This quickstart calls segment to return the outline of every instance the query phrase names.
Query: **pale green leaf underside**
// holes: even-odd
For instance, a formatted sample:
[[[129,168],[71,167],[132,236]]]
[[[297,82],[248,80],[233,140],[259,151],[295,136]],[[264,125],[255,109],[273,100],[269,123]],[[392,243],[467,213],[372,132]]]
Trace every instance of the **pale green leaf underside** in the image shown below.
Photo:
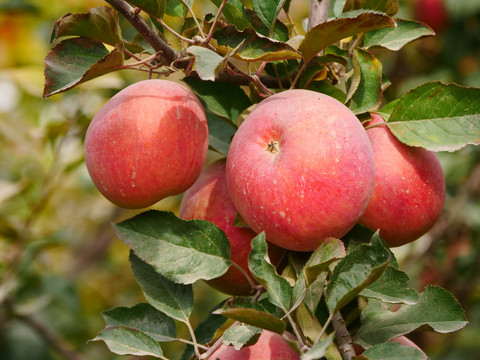
[[[386,342],[388,343],[379,344],[367,350],[362,354],[371,360],[424,360],[428,358],[419,350],[413,347],[409,346],[402,345],[398,343],[390,342]]]
[[[195,69],[201,79],[204,80],[214,81],[216,76],[221,69],[225,59],[213,51],[204,47],[196,46],[190,46],[186,51],[191,54],[195,55]]]
[[[240,325],[233,326],[226,330],[223,336],[223,343],[228,346],[233,346],[237,350],[239,350],[246,345],[249,345],[250,342],[256,342],[263,329],[252,326],[243,324],[238,324]]]

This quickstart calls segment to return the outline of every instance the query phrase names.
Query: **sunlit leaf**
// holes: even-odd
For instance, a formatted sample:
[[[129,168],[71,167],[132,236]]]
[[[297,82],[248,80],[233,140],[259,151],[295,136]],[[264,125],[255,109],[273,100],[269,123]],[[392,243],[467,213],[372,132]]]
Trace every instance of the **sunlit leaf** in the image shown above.
[[[159,344],[153,339],[140,331],[120,326],[112,326],[114,327],[109,327],[101,331],[93,341],[104,341],[111,352],[122,355],[153,356],[157,358],[162,356],[163,352]]]
[[[122,326],[137,330],[142,332],[149,336],[154,340],[163,342],[175,340],[177,336],[175,323],[173,319],[159,311],[149,304],[145,303],[140,303],[130,308],[126,307],[118,307],[104,312],[103,316],[108,327],[113,326]]]
[[[237,325],[233,326],[226,330],[223,336],[223,343],[228,346],[233,346],[236,350],[240,350],[242,347],[252,345],[257,341],[262,331],[262,329],[253,326],[242,324]]]
[[[198,74],[201,79],[204,80],[214,81],[215,77],[222,68],[226,60],[226,59],[219,55],[215,52],[207,48],[198,46],[191,46],[185,50],[191,54],[195,55],[195,70]]]
[[[154,267],[156,271],[172,281],[185,284],[190,284],[200,279],[209,280],[223,275],[227,270],[230,264],[230,249],[228,240],[224,233],[216,226],[209,222],[201,220],[186,221],[178,218],[173,213],[151,210],[112,226],[118,237],[134,251],[137,256],[150,265]]]
[[[416,21],[410,20],[396,19],[397,27],[387,28],[370,31],[365,34],[363,41],[364,47],[367,49],[374,46],[379,46],[396,51],[402,48],[403,46],[412,41],[422,37],[434,35],[434,31],[424,24]]]
[[[58,19],[54,24],[51,36],[50,41],[53,42],[63,37],[72,36],[87,37],[94,40],[114,46],[122,42],[121,29],[120,30],[118,15],[113,8],[104,6],[98,6],[90,9],[88,13],[73,14],[69,13]]]
[[[230,0],[226,2],[226,3],[222,11],[222,15],[227,19],[228,23],[234,25],[237,29],[241,31],[250,26],[249,22],[246,18],[244,12],[244,7],[241,0]],[[222,4],[222,0],[210,0],[218,7]]]
[[[359,48],[354,51],[353,62],[355,75],[360,77],[357,85],[347,104],[350,109],[356,114],[358,114],[377,109],[380,105],[382,100],[382,65],[380,61],[368,51]]]
[[[229,25],[214,33],[214,37],[217,41],[219,50],[226,55],[238,47],[238,50],[234,53],[233,57],[246,61],[277,61],[289,59],[301,59],[301,54],[287,44],[279,41],[274,40],[259,34],[250,27],[240,32],[234,26]]]
[[[464,312],[457,300],[447,291],[439,287],[429,285],[425,288],[424,292],[419,295],[419,299],[417,303],[412,305],[403,305],[398,311],[394,312],[384,308],[380,302],[376,300],[369,300],[368,306],[363,311],[362,320],[362,324],[356,334],[354,342],[366,348],[388,341],[394,338],[411,332],[423,326],[427,326],[437,332],[446,333],[458,330],[464,327],[467,323]]]
[[[302,42],[299,49],[308,63],[315,55],[329,46],[340,40],[354,35],[373,30],[382,28],[395,26],[395,21],[387,15],[375,12],[363,12],[359,14],[355,12],[351,14],[344,14],[344,17],[328,21],[320,24],[312,28],[305,36],[305,38]]]
[[[464,87],[456,84],[445,84],[438,82],[431,82],[420,86],[406,93],[396,104],[387,124],[391,131],[399,140],[408,145],[423,147],[433,151],[455,151],[469,144],[480,144],[480,97],[480,89]]]
[[[251,0],[252,5],[253,9],[262,21],[268,28],[272,28],[278,15],[284,4],[285,0]]]
[[[379,344],[372,347],[366,350],[363,354],[366,357],[371,360],[424,360],[428,358],[423,353],[415,347],[402,345],[398,343],[392,342],[386,342],[388,343]]]
[[[167,6],[167,0],[127,0],[127,2],[141,9],[151,15],[157,18],[162,18]]]
[[[83,37],[66,39],[58,44],[49,52],[44,61],[45,65],[45,83],[43,96],[47,97],[60,92],[66,91],[79,84],[118,69],[124,63],[124,55],[121,47],[115,47],[110,53],[107,49],[101,42]]]
[[[130,260],[135,278],[142,289],[148,302],[159,311],[179,321],[187,323],[193,308],[194,300],[192,286],[188,285],[177,284],[167,279],[155,271],[153,267],[144,262],[131,251]]]

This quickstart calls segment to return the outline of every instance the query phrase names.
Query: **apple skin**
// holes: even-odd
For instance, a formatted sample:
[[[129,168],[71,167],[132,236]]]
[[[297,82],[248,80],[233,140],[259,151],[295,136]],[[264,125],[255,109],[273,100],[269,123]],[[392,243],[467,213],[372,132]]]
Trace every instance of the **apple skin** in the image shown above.
[[[257,233],[265,231],[267,240],[284,248],[297,251],[313,251],[328,237],[340,238],[352,228],[366,209],[373,190],[375,175],[375,167],[371,146],[365,131],[358,119],[347,107],[332,97],[309,90],[288,90],[272,96],[261,102],[248,116],[234,135],[227,158],[227,183],[232,200],[243,219]]]
[[[380,235],[390,247],[397,247],[416,240],[430,229],[441,215],[445,198],[445,178],[437,156],[435,153],[419,147],[411,147],[402,143],[392,134],[387,126],[378,126],[366,130],[371,142],[375,158],[376,168],[376,178],[374,192],[367,209],[360,219],[359,223],[373,230],[380,229]],[[383,118],[377,114],[372,114],[372,120],[365,125],[372,125],[384,123]]]
[[[425,23],[431,27],[435,32],[440,32],[445,29],[448,24],[448,14],[443,0],[416,0],[414,7],[415,19]]]
[[[251,250],[251,241],[257,234],[247,227],[239,227],[233,225],[237,212],[230,198],[226,183],[225,160],[221,159],[211,164],[204,169],[193,186],[186,191],[182,199],[179,212],[179,217],[186,220],[197,219],[207,220],[219,226],[225,233],[230,242],[231,260],[240,266],[251,276],[248,266],[248,257]],[[217,290],[230,295],[241,296],[251,295],[253,290],[245,276],[237,269],[232,266],[225,274],[218,278],[206,281],[206,283]],[[277,264],[284,255],[285,250],[272,244],[268,244],[269,258],[273,264]]]
[[[253,345],[245,347],[239,350],[235,350],[233,346],[225,346],[223,343],[210,357],[210,359],[221,360],[300,360],[300,355],[290,347],[287,341],[280,335],[271,331],[263,330],[257,342]]]
[[[208,125],[203,107],[192,91],[178,83],[166,80],[144,80],[128,86],[107,101],[94,117],[87,130],[84,148],[86,165],[91,178],[98,189],[105,197],[118,206],[126,208],[143,208],[152,205],[165,197],[182,193],[194,183],[201,171],[206,158],[208,146]]]

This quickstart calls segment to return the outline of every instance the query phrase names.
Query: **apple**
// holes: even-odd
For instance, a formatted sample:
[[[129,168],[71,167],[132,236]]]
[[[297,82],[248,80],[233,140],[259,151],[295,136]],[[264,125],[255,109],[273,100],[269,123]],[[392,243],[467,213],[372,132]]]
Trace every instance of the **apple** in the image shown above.
[[[419,147],[411,147],[402,143],[390,132],[387,125],[368,128],[367,133],[372,145],[376,167],[376,176],[374,192],[366,210],[359,222],[363,225],[373,230],[380,229],[380,235],[390,247],[397,247],[413,241],[417,239],[429,230],[441,215],[445,198],[445,178],[437,156],[435,153]],[[372,114],[372,120],[365,125],[376,125],[385,123],[383,118],[377,114]]]
[[[223,344],[210,356],[210,359],[221,360],[300,360],[300,355],[292,348],[291,348],[286,339],[281,335],[264,329],[257,342],[253,345],[245,347],[239,350],[235,350],[233,346],[227,346]]]
[[[203,170],[195,184],[184,193],[180,207],[179,216],[185,220],[198,219],[208,220],[221,228],[229,239],[231,252],[231,261],[236,263],[251,276],[248,267],[248,258],[251,248],[251,241],[257,234],[247,227],[234,226],[234,222],[237,212],[230,198],[227,188],[226,181],[225,160],[221,159],[211,164]],[[217,278],[205,282],[219,291],[232,295],[251,295],[253,289],[245,276],[232,265],[225,274]],[[286,251],[272,244],[268,244],[269,256],[272,263],[277,265]]]
[[[425,23],[430,26],[433,30],[437,32],[441,32],[448,24],[448,16],[446,8],[443,0],[416,0],[414,7],[415,18],[420,21]]]
[[[313,251],[328,237],[340,238],[354,226],[368,205],[374,187],[375,169],[372,149],[365,131],[358,119],[345,105],[327,95],[307,90],[288,90],[272,96],[261,102],[247,117],[234,136],[227,157],[227,184],[232,201],[245,222],[257,233],[265,231],[267,240],[283,248],[298,251]]]
[[[194,183],[201,171],[206,158],[208,146],[208,125],[203,107],[193,92],[180,84],[172,81],[164,80],[144,80],[131,85],[119,92],[105,103],[103,107],[96,113],[87,130],[84,148],[86,165],[91,178],[98,189],[105,197],[118,206],[126,208],[142,208],[147,207],[168,196],[182,193]]]

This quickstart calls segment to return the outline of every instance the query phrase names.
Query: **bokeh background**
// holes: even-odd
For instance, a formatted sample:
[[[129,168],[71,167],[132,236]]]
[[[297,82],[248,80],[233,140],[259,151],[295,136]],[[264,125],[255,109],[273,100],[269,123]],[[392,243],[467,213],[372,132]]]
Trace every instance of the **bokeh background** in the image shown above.
[[[145,73],[125,70],[90,81],[69,92],[42,99],[43,83],[43,60],[50,48],[49,39],[54,20],[68,12],[87,12],[90,7],[107,4],[99,0],[0,0],[0,360],[101,359],[118,359],[123,358],[110,353],[103,343],[89,342],[104,326],[102,311],[118,306],[131,306],[143,300],[141,291],[134,281],[128,261],[128,248],[115,238],[110,224],[138,213],[117,208],[102,197],[92,184],[83,161],[83,138],[90,120],[105,101],[128,84],[145,78]],[[430,233],[415,243],[395,250],[402,269],[410,275],[412,287],[421,290],[428,284],[437,284],[454,293],[466,311],[470,325],[455,334],[435,334],[420,330],[411,336],[433,359],[480,359],[480,207],[480,147],[469,146],[455,153],[439,153],[447,182],[447,199],[444,214]],[[385,95],[386,101],[397,98],[413,87],[431,80],[453,81],[462,85],[480,87],[480,0],[449,0],[445,2],[447,18],[437,29],[437,36],[416,41],[398,52],[375,50],[392,82]],[[195,288],[197,308],[193,322],[198,323],[216,302],[225,297],[198,283]],[[308,0],[293,0],[291,10],[300,27],[308,11]],[[414,0],[400,1],[399,18],[415,18]],[[155,205],[156,209],[177,210],[180,197],[171,197]],[[215,10],[208,1],[196,1],[196,11],[203,13]],[[164,350],[173,357],[181,353],[182,348],[174,345]],[[124,33],[133,33],[128,24],[123,23]]]

